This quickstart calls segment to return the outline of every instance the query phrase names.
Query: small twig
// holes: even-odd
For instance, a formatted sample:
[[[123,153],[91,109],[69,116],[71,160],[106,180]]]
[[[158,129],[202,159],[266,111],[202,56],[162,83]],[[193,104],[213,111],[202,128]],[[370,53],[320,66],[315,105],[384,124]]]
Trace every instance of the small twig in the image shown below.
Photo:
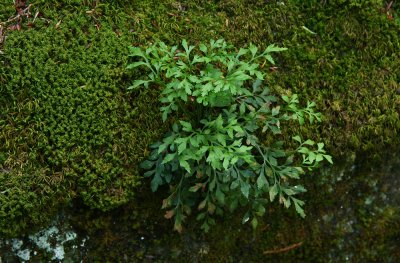
[[[32,6],[32,4],[29,4],[28,7],[27,7],[21,11],[22,12],[17,15],[11,18],[4,22],[0,22],[0,24],[4,24],[4,25],[8,23],[12,22],[21,18],[21,16],[29,16],[29,10]]]
[[[35,14],[34,18],[32,22],[32,25],[34,23],[36,19],[39,14],[39,12],[38,10]]]
[[[32,6],[32,4],[29,4],[26,8],[22,10],[22,14],[23,14],[27,15],[24,13],[28,12],[29,14],[30,9]]]
[[[390,1],[388,5],[386,6],[385,11],[386,12],[388,12],[392,5],[394,1]]]
[[[4,24],[4,25],[8,23],[12,22],[19,19],[20,17],[19,13],[18,15],[12,18],[11,18],[4,22],[0,22],[0,24]]]
[[[300,242],[283,248],[272,250],[268,250],[263,252],[263,254],[274,254],[286,252],[293,249],[298,247],[302,245],[303,242]]]
[[[38,18],[44,21],[49,24],[53,21],[52,20],[44,18]]]
[[[26,8],[21,11],[22,14],[25,14],[28,10],[29,12],[29,10],[32,6],[32,4],[29,4]]]
[[[56,29],[58,29],[61,24],[62,20],[60,20],[56,23],[55,28]]]

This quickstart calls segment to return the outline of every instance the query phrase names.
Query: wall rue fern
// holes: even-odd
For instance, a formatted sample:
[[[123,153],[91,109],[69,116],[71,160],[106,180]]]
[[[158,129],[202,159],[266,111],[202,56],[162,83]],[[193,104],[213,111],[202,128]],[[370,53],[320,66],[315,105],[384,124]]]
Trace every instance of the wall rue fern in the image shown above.
[[[260,133],[281,134],[281,123],[296,120],[302,126],[307,118],[310,123],[321,120],[321,114],[314,111],[314,103],[308,102],[306,108],[300,108],[297,95],[290,96],[282,96],[281,100],[270,94],[269,89],[263,85],[265,63],[275,63],[270,53],[286,50],[270,44],[261,54],[256,46],[251,44],[246,48],[241,48],[236,52],[233,46],[228,45],[223,39],[209,41],[209,45],[200,44],[197,50],[183,39],[181,48],[177,46],[169,47],[162,41],[143,50],[137,47],[130,47],[130,55],[137,60],[128,65],[129,69],[143,67],[148,70],[148,78],[136,80],[129,89],[135,89],[152,84],[161,86],[162,117],[165,122],[176,111],[180,117],[173,124],[172,129],[161,141],[152,145],[152,154],[140,165],[147,170],[145,176],[152,177],[151,187],[154,192],[163,184],[170,184],[172,193],[163,201],[163,208],[170,209],[165,213],[166,218],[174,217],[176,230],[181,231],[182,223],[195,207],[199,212],[196,219],[204,221],[201,228],[208,232],[210,225],[215,224],[214,214],[221,215],[226,210],[232,211],[242,205],[249,208],[243,218],[244,223],[250,219],[253,227],[257,227],[258,221],[257,217],[264,215],[267,203],[278,199],[287,209],[293,204],[298,214],[305,216],[303,209],[304,202],[296,197],[307,190],[301,185],[293,185],[292,181],[300,178],[304,167],[312,169],[325,159],[332,163],[331,157],[325,153],[323,142],[316,144],[310,140],[303,141],[298,135],[291,138],[299,144],[298,149],[286,150],[283,146],[285,142],[278,139],[271,145],[264,145],[258,136]]]

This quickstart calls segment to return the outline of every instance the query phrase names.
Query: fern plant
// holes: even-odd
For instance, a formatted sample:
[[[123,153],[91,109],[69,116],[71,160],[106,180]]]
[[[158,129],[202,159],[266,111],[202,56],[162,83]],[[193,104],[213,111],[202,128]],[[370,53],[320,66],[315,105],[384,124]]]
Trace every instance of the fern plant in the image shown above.
[[[265,63],[274,63],[271,53],[286,50],[271,44],[261,53],[254,44],[237,50],[222,39],[206,44],[201,44],[197,47],[189,45],[184,39],[181,46],[167,46],[163,41],[150,46],[145,50],[138,47],[130,47],[130,56],[136,60],[127,66],[131,69],[140,67],[147,69],[147,78],[135,80],[129,89],[133,90],[152,85],[160,86],[162,90],[160,95],[162,118],[165,122],[169,117],[175,120],[171,129],[162,140],[150,146],[152,150],[150,157],[140,165],[147,171],[144,175],[151,178],[151,188],[153,192],[166,183],[170,186],[170,195],[163,200],[162,208],[167,209],[165,218],[175,218],[174,229],[181,231],[183,222],[193,211],[197,209],[197,219],[202,221],[201,228],[208,232],[209,226],[215,224],[214,214],[221,215],[227,211],[233,211],[239,207],[248,207],[243,219],[243,223],[250,221],[253,227],[257,227],[259,217],[264,215],[268,203],[277,200],[287,208],[293,206],[299,215],[304,217],[303,202],[297,196],[307,190],[303,186],[294,183],[304,172],[304,168],[312,169],[325,159],[332,164],[332,158],[325,152],[323,143],[315,143],[311,140],[303,140],[298,135],[291,138],[299,145],[296,149],[285,149],[281,133],[281,125],[286,122],[295,121],[302,125],[307,122],[321,121],[321,114],[314,111],[315,104],[309,101],[306,108],[299,107],[298,95],[275,97],[263,84]],[[262,133],[276,137],[275,142],[271,144],[262,143]]]

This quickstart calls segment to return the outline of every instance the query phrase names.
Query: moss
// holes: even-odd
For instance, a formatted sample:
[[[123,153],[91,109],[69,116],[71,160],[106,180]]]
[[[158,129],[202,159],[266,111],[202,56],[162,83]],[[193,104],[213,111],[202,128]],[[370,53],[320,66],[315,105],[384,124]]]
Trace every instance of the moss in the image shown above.
[[[155,196],[148,192],[144,186],[138,190],[137,199],[129,205],[106,214],[86,210],[84,207],[71,212],[74,216],[74,224],[90,236],[91,243],[85,259],[91,261],[121,259],[129,261],[162,262],[236,262],[241,260],[251,262],[329,262],[344,261],[359,262],[366,261],[371,262],[380,261],[383,257],[385,262],[397,262],[400,256],[397,251],[397,242],[400,234],[399,229],[400,215],[398,195],[398,149],[393,149],[393,153],[385,155],[386,162],[373,168],[363,167],[366,159],[362,157],[344,162],[342,167],[335,167],[323,174],[325,181],[316,183],[312,176],[304,182],[310,190],[307,194],[307,216],[305,220],[300,218],[291,210],[284,210],[277,204],[271,204],[265,217],[261,222],[257,231],[253,231],[249,225],[242,225],[240,213],[217,219],[217,224],[206,234],[200,231],[198,223],[193,219],[181,235],[171,231],[174,222],[166,220],[158,210],[164,193]],[[285,252],[278,251],[297,244],[297,246]]]
[[[49,27],[9,33],[4,47],[3,66],[0,70],[6,78],[2,85],[0,150],[7,159],[2,165],[2,179],[1,190],[12,193],[3,198],[2,203],[6,207],[13,206],[15,198],[19,195],[27,197],[18,201],[28,206],[30,210],[23,206],[16,206],[11,210],[5,210],[0,219],[1,226],[5,226],[13,219],[16,226],[21,224],[17,221],[28,222],[31,217],[35,218],[34,223],[39,224],[41,220],[38,216],[44,210],[39,208],[47,204],[50,208],[48,214],[60,205],[75,197],[83,199],[86,205],[105,211],[125,203],[132,199],[135,187],[139,184],[137,165],[146,153],[146,146],[152,142],[159,133],[160,122],[157,107],[149,108],[148,105],[156,105],[156,94],[144,93],[130,96],[125,93],[127,74],[123,71],[127,61],[126,51],[131,38],[127,35],[119,36],[109,27],[99,31],[94,27],[86,27],[92,20],[81,16],[67,16],[59,28]],[[27,223],[13,229],[19,231],[28,228]],[[9,234],[13,233],[12,228],[0,227]],[[21,178],[28,182],[20,189]],[[48,221],[48,216],[42,215],[43,221]],[[42,190],[37,192],[36,187]]]
[[[364,181],[363,176],[343,178],[335,169],[325,178],[313,177],[306,180],[309,192],[306,196],[309,217],[305,222],[275,205],[271,206],[269,215],[262,224],[266,230],[256,233],[243,226],[235,215],[220,222],[209,236],[201,239],[196,231],[183,236],[174,235],[171,240],[160,232],[170,233],[171,226],[162,217],[158,202],[145,185],[138,189],[140,173],[136,165],[148,154],[147,145],[160,136],[164,129],[159,119],[156,90],[138,93],[127,93],[125,89],[141,72],[125,72],[127,45],[146,45],[159,39],[174,45],[184,38],[196,43],[222,37],[239,47],[252,42],[263,48],[273,42],[290,49],[277,57],[277,70],[269,75],[267,80],[272,89],[280,93],[299,93],[301,99],[316,101],[325,118],[322,124],[291,131],[325,141],[338,163],[340,154],[354,156],[354,152],[368,152],[381,156],[381,149],[399,143],[400,113],[399,23],[389,19],[383,11],[384,1],[252,1],[172,1],[81,1],[75,0],[53,1],[30,1],[41,14],[29,28],[26,17],[21,21],[22,31],[5,30],[7,38],[0,48],[4,54],[0,55],[0,190],[1,194],[0,229],[2,234],[12,236],[47,222],[58,207],[78,198],[87,206],[106,211],[133,200],[130,206],[119,209],[115,216],[121,220],[121,227],[117,233],[123,235],[128,226],[147,239],[157,236],[147,244],[171,244],[169,250],[159,246],[149,253],[139,241],[130,243],[138,250],[133,251],[109,229],[113,221],[112,215],[89,210],[89,222],[110,241],[93,246],[92,258],[118,258],[123,250],[137,258],[153,254],[162,259],[169,255],[176,260],[222,261],[218,255],[227,255],[224,261],[229,262],[242,258],[255,262],[272,261],[283,262],[293,260],[319,262],[338,255],[330,254],[332,246],[355,251],[353,261],[375,261],[390,255],[394,263],[400,256],[394,252],[398,229],[398,205],[378,212],[372,217],[366,208],[354,213],[361,223],[357,226],[356,239],[358,243],[347,244],[342,240],[352,235],[345,223],[338,224],[338,231],[326,232],[325,228],[333,216],[324,209],[325,205],[340,214],[340,202],[361,206],[360,201],[347,203],[347,191],[356,191]],[[303,245],[285,254],[263,255],[262,251],[282,248],[302,241]],[[11,3],[3,1],[0,11],[0,20],[4,21],[16,13]],[[160,223],[145,228],[141,218]],[[193,246],[182,246],[186,239],[193,241]],[[107,255],[107,248],[114,246],[115,250]],[[365,185],[365,192],[371,191],[371,186]],[[81,225],[90,232],[91,225]],[[383,233],[374,238],[375,231]],[[203,249],[201,254],[190,254]],[[375,252],[367,252],[373,246]]]

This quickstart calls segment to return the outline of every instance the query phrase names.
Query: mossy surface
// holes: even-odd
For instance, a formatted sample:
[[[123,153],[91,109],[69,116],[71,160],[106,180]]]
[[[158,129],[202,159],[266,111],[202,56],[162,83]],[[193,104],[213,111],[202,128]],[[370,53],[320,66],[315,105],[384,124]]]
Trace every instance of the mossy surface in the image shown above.
[[[400,237],[399,180],[399,149],[393,149],[384,155],[385,160],[373,168],[367,168],[365,156],[356,159],[342,160],[342,166],[327,170],[323,175],[323,182],[315,183],[313,178],[306,179],[305,183],[310,190],[306,197],[308,201],[306,220],[299,218],[294,211],[281,209],[276,203],[270,206],[257,231],[253,231],[251,227],[241,223],[242,218],[236,214],[217,219],[217,224],[206,234],[199,230],[199,224],[192,219],[181,235],[170,231],[174,223],[167,220],[158,211],[163,195],[152,195],[143,186],[139,189],[136,200],[129,205],[106,214],[81,208],[71,211],[71,222],[77,229],[89,235],[90,239],[84,259],[91,261],[118,258],[130,261],[159,262],[305,262],[397,262],[400,258],[398,250],[398,241]]]
[[[31,16],[20,21],[21,30],[12,30],[17,20],[4,24],[0,49],[0,234],[10,236],[37,228],[49,221],[57,209],[78,198],[98,231],[115,235],[132,227],[150,239],[161,244],[171,242],[171,250],[154,252],[159,260],[169,252],[171,257],[214,262],[234,262],[241,258],[256,262],[297,260],[322,262],[332,245],[354,250],[353,259],[377,261],[384,256],[393,258],[392,263],[400,257],[393,242],[398,239],[399,219],[399,209],[394,204],[385,210],[372,212],[358,200],[348,205],[361,207],[356,213],[359,220],[356,232],[349,232],[347,225],[338,225],[338,233],[324,232],[324,225],[307,224],[288,211],[273,205],[261,231],[256,234],[240,224],[240,219],[233,215],[225,219],[204,240],[189,243],[203,251],[194,258],[180,246],[185,240],[200,240],[196,231],[172,238],[157,233],[169,228],[168,221],[163,221],[159,207],[161,199],[151,194],[146,180],[141,180],[137,164],[148,155],[148,144],[159,138],[166,131],[160,120],[157,90],[129,94],[125,88],[142,72],[125,70],[129,45],[142,46],[160,40],[176,45],[184,38],[195,44],[222,37],[238,47],[252,42],[262,48],[272,43],[289,48],[276,57],[277,65],[267,77],[267,83],[277,94],[298,93],[301,99],[315,101],[324,118],[323,123],[291,131],[324,142],[339,164],[341,155],[368,154],[366,161],[382,156],[382,149],[399,144],[400,118],[400,41],[399,4],[395,3],[387,10],[385,1],[376,0],[364,1],[341,0],[329,1],[232,1],[172,1],[87,1],[73,0],[53,1],[31,0]],[[341,199],[335,199],[329,191],[345,196],[359,189],[366,192],[371,191],[370,181],[380,182],[380,173],[374,178],[350,177],[334,185],[316,175],[305,181],[309,191],[305,197],[310,223],[325,216],[324,203],[337,204]],[[0,0],[0,21],[6,21],[17,14],[11,1]],[[113,216],[102,213],[128,203],[121,217],[121,229],[112,228]],[[285,247],[302,241],[303,245],[284,254],[261,257],[263,251]],[[130,247],[119,238],[121,246],[111,242],[115,249],[109,256],[121,256],[121,251]],[[92,258],[102,259],[105,255],[93,247]],[[159,222],[147,229],[142,218]],[[345,235],[359,243],[339,243]],[[328,178],[336,182],[340,176],[331,170]],[[80,224],[90,232],[90,226]],[[227,228],[233,235],[225,235]],[[109,246],[106,241],[100,248]],[[329,223],[329,214],[324,222]],[[219,253],[225,256],[220,260]]]
[[[20,31],[10,32],[4,45],[0,75],[4,76],[1,87],[1,120],[0,151],[3,157],[0,190],[6,192],[1,198],[2,212],[0,224],[2,231],[9,234],[27,227],[25,223],[18,223],[33,221],[36,225],[42,220],[46,220],[48,212],[76,197],[83,199],[85,204],[91,207],[105,211],[126,203],[131,199],[139,182],[137,165],[146,153],[146,148],[162,131],[154,93],[129,95],[125,91],[127,75],[125,69],[127,58],[126,53],[130,40],[129,36],[119,36],[110,28],[97,29],[90,26],[92,22],[91,18],[61,10],[60,15],[64,12],[62,23],[56,28],[54,24],[43,25],[38,28],[27,28]],[[12,228],[9,224],[13,219],[16,224]],[[42,207],[49,207],[48,211],[43,211]]]

